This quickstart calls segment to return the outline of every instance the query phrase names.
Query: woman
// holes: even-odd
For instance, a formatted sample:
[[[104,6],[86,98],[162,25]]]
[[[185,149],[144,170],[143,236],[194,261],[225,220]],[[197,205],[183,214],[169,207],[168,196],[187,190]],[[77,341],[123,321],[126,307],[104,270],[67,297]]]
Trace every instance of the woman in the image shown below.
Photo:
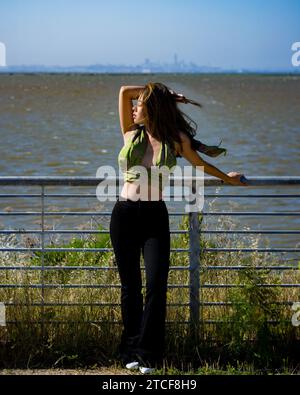
[[[154,177],[151,171],[164,165],[171,170],[176,164],[176,157],[181,156],[188,160],[193,166],[203,166],[205,172],[233,185],[247,185],[240,180],[241,174],[234,172],[226,174],[202,159],[196,151],[196,149],[211,156],[215,156],[227,150],[216,147],[209,147],[194,139],[196,128],[188,117],[178,109],[177,103],[190,103],[201,107],[200,104],[186,98],[182,94],[177,94],[161,83],[149,83],[144,86],[121,86],[119,97],[119,112],[121,128],[124,140],[124,145],[119,154],[119,164],[124,173],[124,185],[112,212],[110,226],[110,234],[121,282],[121,308],[124,327],[120,347],[120,356],[127,368],[139,368],[141,372],[147,373],[162,360],[164,345],[164,328],[165,324],[167,281],[169,269],[170,247],[170,237],[168,212],[162,196],[163,186],[161,182],[152,182]],[[140,266],[140,254],[141,250],[144,258],[146,282],[145,305],[143,309],[142,284]],[[136,170],[136,166],[142,166],[149,176],[143,188],[147,192],[141,195],[140,173]],[[138,99],[137,104],[133,106],[132,100]]]

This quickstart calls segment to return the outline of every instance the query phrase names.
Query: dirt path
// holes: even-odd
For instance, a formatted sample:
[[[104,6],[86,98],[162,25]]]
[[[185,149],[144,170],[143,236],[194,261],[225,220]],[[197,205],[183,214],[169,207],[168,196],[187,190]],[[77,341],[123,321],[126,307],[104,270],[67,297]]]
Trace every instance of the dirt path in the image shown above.
[[[23,369],[6,369],[0,370],[0,375],[131,375],[132,373],[125,369],[109,368],[100,368],[96,369],[86,369],[88,370],[80,369]]]

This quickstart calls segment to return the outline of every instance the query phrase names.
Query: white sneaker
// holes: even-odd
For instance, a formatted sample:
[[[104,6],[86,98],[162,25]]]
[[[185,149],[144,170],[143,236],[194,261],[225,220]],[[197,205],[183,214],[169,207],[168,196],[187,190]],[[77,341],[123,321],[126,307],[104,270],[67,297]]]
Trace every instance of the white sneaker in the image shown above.
[[[126,368],[130,370],[138,369],[139,367],[139,363],[138,361],[134,361],[126,364]]]
[[[139,367],[139,371],[143,374],[152,374],[150,373],[154,372],[155,369],[154,368],[146,367]]]

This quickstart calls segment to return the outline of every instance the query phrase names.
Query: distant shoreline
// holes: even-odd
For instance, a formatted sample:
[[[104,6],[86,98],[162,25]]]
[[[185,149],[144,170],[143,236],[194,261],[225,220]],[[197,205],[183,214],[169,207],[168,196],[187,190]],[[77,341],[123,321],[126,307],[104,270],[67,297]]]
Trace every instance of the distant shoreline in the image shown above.
[[[270,75],[275,76],[300,76],[300,71],[290,72],[286,71],[276,72],[272,71],[266,72],[257,71],[249,72],[232,72],[234,71],[222,72],[151,72],[147,73],[139,72],[82,72],[58,71],[60,72],[52,71],[39,71],[35,72],[31,71],[0,71],[0,75],[50,75],[84,75],[88,76],[105,75],[117,76],[128,75],[148,76],[155,75],[200,75],[207,76],[205,75],[214,76],[219,76],[229,75],[240,76],[255,75],[257,76],[262,75],[266,76]]]

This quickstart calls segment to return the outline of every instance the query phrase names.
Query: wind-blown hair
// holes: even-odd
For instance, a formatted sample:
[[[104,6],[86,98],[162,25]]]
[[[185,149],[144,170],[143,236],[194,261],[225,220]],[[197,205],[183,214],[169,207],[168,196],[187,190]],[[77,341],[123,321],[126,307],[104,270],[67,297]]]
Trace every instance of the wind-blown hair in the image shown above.
[[[149,82],[145,87],[140,99],[144,104],[146,111],[149,129],[155,138],[168,143],[173,150],[174,148],[174,141],[178,142],[181,147],[181,141],[179,132],[187,133],[191,138],[196,134],[197,124],[179,109],[177,104],[178,96],[165,85],[161,83],[155,83]]]
[[[215,146],[207,146],[194,138],[197,128],[197,124],[178,107],[178,103],[188,104],[189,103],[201,108],[201,104],[182,95],[176,93],[162,83],[156,83],[150,82],[145,85],[145,88],[139,98],[143,102],[149,129],[154,138],[160,141],[168,143],[170,147],[174,150],[174,142],[177,141],[182,149],[182,142],[180,136],[180,132],[185,133],[191,140],[191,144],[192,148],[211,156],[216,156],[223,152],[226,152],[226,149],[219,148]]]

